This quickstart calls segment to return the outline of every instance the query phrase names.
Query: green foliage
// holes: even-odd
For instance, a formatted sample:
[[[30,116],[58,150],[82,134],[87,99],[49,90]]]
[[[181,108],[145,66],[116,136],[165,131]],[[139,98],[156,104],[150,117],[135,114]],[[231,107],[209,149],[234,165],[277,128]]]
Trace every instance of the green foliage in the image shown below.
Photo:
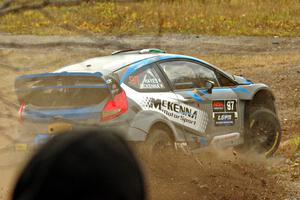
[[[173,33],[194,34],[217,35],[267,35],[290,36],[300,36],[300,0],[294,0],[218,0],[149,0],[151,1],[121,2],[114,3],[109,1],[103,2],[92,1],[88,3],[84,3],[79,6],[63,7],[48,7],[41,10],[26,11],[14,14],[10,14],[0,17],[0,31],[21,34],[34,34],[43,35],[60,34],[65,35],[82,33],[84,31],[95,33],[119,35],[120,34],[152,34]]]

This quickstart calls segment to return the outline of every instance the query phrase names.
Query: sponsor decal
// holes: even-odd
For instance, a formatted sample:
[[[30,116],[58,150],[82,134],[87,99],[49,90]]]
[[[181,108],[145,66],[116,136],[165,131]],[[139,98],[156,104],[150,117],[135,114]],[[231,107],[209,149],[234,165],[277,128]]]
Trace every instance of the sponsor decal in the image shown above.
[[[213,116],[215,122],[215,126],[231,126],[235,124],[235,120],[237,117],[237,100],[217,100],[212,102]]]
[[[218,126],[230,126],[234,125],[235,121],[235,117],[234,113],[216,113],[214,114],[215,116],[215,125]]]
[[[139,89],[158,89],[165,88],[161,80],[158,75],[154,69],[150,68],[146,70],[133,75],[130,75],[128,78],[127,82],[131,87]]]
[[[145,75],[140,86],[140,89],[150,88],[151,89],[157,89],[164,88],[164,87],[160,79],[155,77],[155,75],[150,71],[151,72],[147,72],[150,74],[145,74]]]
[[[205,132],[208,121],[207,113],[203,111],[188,105],[180,103],[176,101],[172,101],[165,99],[149,97],[145,97],[145,103],[142,104],[145,106],[143,106],[145,110],[154,110],[164,114],[168,119],[175,122],[196,130],[200,132]]]
[[[139,85],[139,77],[136,75],[130,75],[128,79],[130,84],[133,85],[137,85],[135,86]]]
[[[233,112],[237,111],[237,100],[226,100],[225,102],[226,108],[226,112]]]
[[[213,101],[212,104],[213,112],[233,112],[237,111],[237,100],[216,100],[218,101]]]
[[[182,125],[198,131],[201,133],[205,133],[208,122],[208,114],[204,111],[197,108],[180,102],[176,100],[177,96],[172,93],[159,93],[161,92],[153,93],[140,93],[135,91],[129,87],[124,84],[122,86],[125,90],[128,97],[135,101],[136,103],[140,105],[143,110],[155,111],[161,113],[171,121]]]
[[[224,103],[225,105],[224,100],[220,100],[216,101],[213,101],[212,104],[213,112],[224,112],[225,110],[224,105]]]
[[[182,104],[182,105],[179,104],[175,102],[171,102],[166,100],[150,98],[149,108],[152,109],[157,109],[161,111],[166,115],[173,118],[176,118],[184,122],[184,123],[188,123],[192,125],[196,125],[197,115],[198,115],[198,111],[194,109],[191,108],[193,107],[188,107]]]

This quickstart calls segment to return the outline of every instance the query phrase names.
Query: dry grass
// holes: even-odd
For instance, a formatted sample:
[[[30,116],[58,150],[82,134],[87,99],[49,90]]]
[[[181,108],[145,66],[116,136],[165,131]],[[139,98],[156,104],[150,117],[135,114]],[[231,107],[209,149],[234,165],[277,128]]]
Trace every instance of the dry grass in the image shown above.
[[[152,0],[150,1],[126,2],[113,3],[109,2],[96,2],[84,3],[79,6],[65,7],[48,7],[39,11],[27,11],[15,14],[11,14],[0,17],[0,31],[9,32],[19,34],[35,34],[42,35],[61,34],[65,35],[81,33],[85,31],[95,33],[119,35],[120,34],[153,34],[174,33],[195,34],[218,35],[267,35],[290,36],[300,36],[300,0],[267,0],[263,1],[257,0],[180,0],[172,0],[166,1],[160,0]]]
[[[286,71],[285,67],[298,66],[300,65],[300,57],[299,53],[295,52],[284,52],[286,53],[274,54],[267,54],[269,53],[250,55],[221,55],[217,54],[213,55],[201,55],[197,54],[191,56],[199,57],[213,64],[222,68],[222,69],[230,71],[232,73],[238,74],[247,69],[249,75],[253,75],[257,73],[257,70],[261,70],[265,69],[271,72]]]

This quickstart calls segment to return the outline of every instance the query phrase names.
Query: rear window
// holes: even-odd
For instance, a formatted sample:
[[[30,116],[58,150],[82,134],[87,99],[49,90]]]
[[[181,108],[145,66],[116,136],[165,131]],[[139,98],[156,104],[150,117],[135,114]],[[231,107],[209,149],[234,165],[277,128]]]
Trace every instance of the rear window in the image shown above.
[[[162,92],[167,91],[167,89],[164,82],[161,77],[157,71],[155,67],[157,65],[153,64],[152,64],[140,69],[136,72],[132,74],[126,79],[124,83],[133,89],[138,91],[141,92]]]
[[[90,76],[65,76],[59,77],[55,76],[53,77],[40,77],[27,79],[19,81],[16,84],[17,93],[19,101],[28,105],[39,107],[62,107],[66,108],[73,107],[80,107],[99,104],[107,98],[110,94],[104,81],[102,78]]]

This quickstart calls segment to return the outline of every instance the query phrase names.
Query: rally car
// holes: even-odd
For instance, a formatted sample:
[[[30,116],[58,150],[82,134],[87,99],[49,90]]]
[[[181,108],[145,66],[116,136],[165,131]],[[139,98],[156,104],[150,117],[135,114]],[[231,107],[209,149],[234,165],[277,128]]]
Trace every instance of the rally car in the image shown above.
[[[280,142],[281,134],[281,129],[274,102],[275,98],[269,87],[264,84],[252,82],[240,76],[232,75],[200,59],[182,55],[168,54],[158,49],[142,49],[117,51],[108,56],[94,58],[75,64],[64,67],[49,73],[24,75],[16,78],[15,84],[17,97],[20,104],[19,117],[22,122],[22,136],[20,140],[22,144],[37,144],[57,133],[81,126],[93,126],[108,127],[119,130],[128,141],[146,143],[153,151],[170,146],[176,148],[182,148],[189,151],[196,152],[202,147],[213,145],[222,147],[235,146],[241,149],[251,149],[269,156],[275,152]]]

